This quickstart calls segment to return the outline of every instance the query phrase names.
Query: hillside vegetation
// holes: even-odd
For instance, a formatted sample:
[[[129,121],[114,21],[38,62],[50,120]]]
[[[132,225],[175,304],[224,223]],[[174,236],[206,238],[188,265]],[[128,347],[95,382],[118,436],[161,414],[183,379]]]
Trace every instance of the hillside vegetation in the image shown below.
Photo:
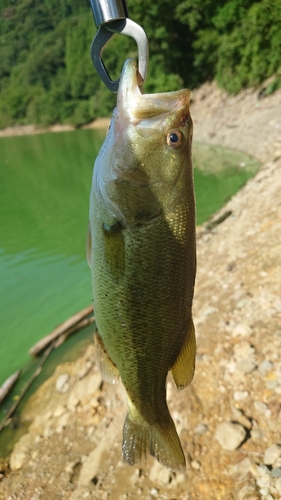
[[[99,78],[92,64],[89,53],[91,43],[96,31],[89,0],[0,0],[0,128],[18,124],[36,124],[45,126],[55,123],[68,123],[78,126],[111,113],[115,99]],[[174,90],[184,86],[193,88],[206,81],[214,79],[228,92],[236,93],[243,87],[258,85],[269,77],[274,76],[265,88],[267,94],[281,86],[281,67],[280,63],[281,43],[280,27],[281,23],[281,0],[180,0],[174,4],[167,0],[152,2],[148,0],[127,0],[130,17],[145,28],[148,36],[150,49],[149,72],[145,87],[146,92]],[[104,60],[111,76],[116,78],[120,73],[125,57],[137,57],[136,44],[131,38],[118,35],[112,40],[104,51]]]

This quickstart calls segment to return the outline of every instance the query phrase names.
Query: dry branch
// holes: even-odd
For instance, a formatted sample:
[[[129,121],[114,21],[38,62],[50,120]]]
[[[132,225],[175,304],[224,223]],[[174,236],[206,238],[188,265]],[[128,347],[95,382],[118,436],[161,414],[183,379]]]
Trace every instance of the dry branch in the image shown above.
[[[56,348],[58,347],[65,342],[67,338],[76,332],[82,329],[91,324],[95,321],[95,317],[93,315],[92,317],[84,319],[72,327],[70,328],[62,334],[61,334],[56,343]]]
[[[45,350],[51,342],[67,331],[67,330],[75,325],[84,318],[90,315],[93,311],[93,307],[92,305],[78,312],[72,316],[67,320],[57,327],[50,333],[38,342],[29,350],[29,354],[33,356],[37,356]]]
[[[9,393],[18,379],[21,373],[21,370],[18,370],[6,380],[0,388],[0,405],[2,402]]]
[[[9,409],[0,425],[0,431],[1,433],[2,429],[8,425],[11,420],[11,417],[14,412],[28,390],[31,386],[33,382],[41,372],[43,366],[49,356],[54,348],[55,348],[56,341],[54,340],[45,352],[39,362],[35,371],[30,379],[23,388],[18,398]]]

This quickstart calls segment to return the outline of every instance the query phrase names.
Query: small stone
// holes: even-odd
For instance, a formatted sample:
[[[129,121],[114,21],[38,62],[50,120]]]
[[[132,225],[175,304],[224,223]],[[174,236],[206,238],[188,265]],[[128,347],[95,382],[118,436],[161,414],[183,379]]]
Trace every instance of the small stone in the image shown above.
[[[95,409],[98,408],[99,404],[99,402],[97,398],[96,397],[92,399],[90,403],[91,407]]]
[[[230,362],[226,364],[226,368],[229,373],[231,374],[235,373],[236,369],[236,363],[234,361],[230,361]]]
[[[258,370],[263,374],[267,373],[268,371],[272,370],[273,366],[273,364],[272,362],[268,360],[263,360],[258,366]]]
[[[270,472],[269,468],[265,465],[259,465],[257,468],[258,477],[259,476],[269,475],[270,473]]]
[[[280,405],[279,401],[275,400],[273,400],[268,403],[268,409],[270,410],[271,414],[273,417],[277,417],[279,415],[281,406]]]
[[[45,439],[47,439],[51,437],[54,433],[54,431],[51,426],[47,426],[44,428],[43,435]]]
[[[236,308],[239,309],[241,309],[246,306],[246,305],[248,301],[248,300],[244,298],[244,299],[239,300],[236,304]]]
[[[248,391],[235,391],[233,396],[235,401],[241,401],[246,399],[249,395]]]
[[[131,474],[130,481],[132,485],[136,486],[138,482],[141,475],[141,471],[140,469],[136,469],[132,475]],[[117,466],[118,468],[123,467],[123,463],[122,461],[118,461]]]
[[[191,467],[196,470],[199,470],[201,466],[201,465],[198,461],[194,460],[191,462]]]
[[[246,431],[242,425],[234,423],[228,422],[224,422],[218,426],[215,437],[223,449],[231,451],[237,449],[241,445],[244,440],[246,436]]]
[[[260,401],[254,401],[254,406],[257,411],[261,414],[265,414],[265,413],[267,409],[267,405],[264,403]]]
[[[234,406],[231,407],[232,412],[233,420],[240,424],[245,428],[249,430],[252,428],[252,422],[246,417],[242,411]]]
[[[260,498],[261,497],[256,494],[256,490],[254,486],[250,484],[245,484],[241,490],[238,493],[237,497],[234,497],[238,500],[259,500]]]
[[[269,371],[266,375],[265,379],[268,381],[278,381],[279,375],[280,374],[276,371],[274,370],[270,370],[272,371]]]
[[[68,383],[70,378],[68,374],[61,374],[56,381],[56,385],[55,387],[57,392],[62,393],[66,392],[69,388],[69,384]]]
[[[172,479],[172,475],[170,470],[169,470],[165,467],[164,466],[158,474],[158,480],[160,484],[162,484],[161,483],[166,485],[170,483]]]
[[[22,466],[26,460],[26,456],[25,453],[21,452],[19,453],[13,453],[10,459],[10,467],[12,471],[15,471],[21,469]]]
[[[245,476],[249,473],[252,465],[251,460],[248,458],[246,458],[241,461],[233,466],[231,469],[231,473],[232,475],[236,475],[241,479],[242,475],[243,477]]]
[[[251,335],[252,332],[250,327],[247,324],[241,323],[235,326],[232,332],[233,337],[241,336],[242,337],[246,337],[250,335]]]
[[[154,488],[153,487],[150,491],[150,493],[153,497],[154,496],[158,494],[158,489]]]
[[[236,369],[246,374],[249,373],[251,373],[256,367],[256,362],[254,358],[252,357],[248,357],[246,358],[242,358],[237,361],[236,365]]]
[[[280,495],[281,493],[281,478],[279,478],[275,480],[274,485],[275,488]]]
[[[267,495],[268,495],[269,489],[267,488],[261,488],[260,491],[261,496],[264,497]]]
[[[258,442],[262,440],[264,435],[262,428],[256,427],[251,430],[251,438],[254,442]]]
[[[281,446],[277,444],[274,444],[265,450],[264,460],[264,464],[269,465],[273,465],[276,460],[281,456]]]
[[[173,387],[171,382],[170,381],[167,383],[166,392],[166,397],[168,402],[170,402],[172,398],[173,392]]]
[[[280,457],[275,461],[274,466],[274,467],[278,467],[281,468],[281,457]]]
[[[66,411],[66,407],[62,405],[58,405],[54,412],[54,417],[61,417]]]
[[[68,422],[69,418],[69,413],[63,413],[59,419],[58,418],[56,430],[57,433],[61,433],[66,426]]]
[[[258,467],[256,464],[251,464],[250,469],[249,467],[249,471],[254,477],[258,477],[259,476]]]
[[[250,343],[246,341],[244,341],[239,343],[234,346],[234,353],[236,360],[237,360],[241,358],[246,358],[254,354],[255,352],[254,346],[253,348]]]
[[[150,475],[149,477],[152,482],[153,483],[164,484],[166,485],[170,483],[172,479],[172,475],[170,470],[169,470],[158,462],[156,460],[150,470]]]
[[[269,488],[271,481],[270,475],[268,474],[266,474],[258,478],[257,479],[257,485],[261,488]]]
[[[265,487],[263,488],[261,488],[260,491],[259,491],[262,496],[266,496],[269,492],[269,489]]]
[[[186,478],[184,473],[178,473],[176,476],[176,480],[177,484],[181,484],[181,483],[185,482]]]
[[[203,314],[205,317],[217,312],[218,312],[218,309],[216,307],[210,306],[206,308],[203,312]]]
[[[275,389],[279,384],[278,380],[268,380],[270,381],[266,381],[266,387],[269,389]]]
[[[72,474],[75,466],[78,463],[76,462],[70,462],[72,463],[68,463],[65,468],[65,472],[69,474]]]
[[[99,372],[97,373],[93,373],[87,375],[77,382],[70,392],[67,403],[67,408],[72,411],[76,408],[79,403],[83,405],[84,404],[94,398],[94,392],[98,390],[102,382],[102,378]]]
[[[79,476],[79,483],[83,488],[83,486],[88,488],[89,484],[92,484],[93,481],[97,476],[99,470],[100,464],[101,459],[104,452],[108,445],[108,442],[105,440],[101,440],[97,446],[89,455],[83,463],[81,457],[80,461],[82,465]]]
[[[275,467],[273,468],[272,468],[271,472],[271,476],[275,478],[280,478],[281,476],[281,468],[279,467]]]
[[[198,434],[202,434],[206,433],[209,429],[207,425],[202,423],[199,423],[194,430],[194,432]]]
[[[11,454],[10,459],[9,461],[11,470],[14,471],[21,469],[21,468],[26,462],[29,450],[31,449],[34,442],[34,436],[30,433],[26,433],[28,434],[23,435],[16,444]]]
[[[268,494],[266,495],[264,500],[274,500],[274,499],[271,494]]]
[[[77,375],[77,379],[79,380],[83,378],[84,376],[88,374],[92,366],[92,361],[87,361],[83,367],[78,371]]]

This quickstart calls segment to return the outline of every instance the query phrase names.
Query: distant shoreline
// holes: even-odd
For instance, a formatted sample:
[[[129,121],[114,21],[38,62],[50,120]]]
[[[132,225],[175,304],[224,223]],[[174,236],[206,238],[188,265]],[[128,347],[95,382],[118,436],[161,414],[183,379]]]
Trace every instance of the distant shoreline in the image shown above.
[[[0,137],[4,137],[21,136],[27,135],[40,134],[48,132],[62,132],[78,130],[74,126],[66,124],[56,124],[48,127],[39,127],[35,125],[17,125],[12,127],[8,127],[0,130]],[[83,129],[98,129],[109,128],[110,118],[100,118],[92,122],[81,127]]]

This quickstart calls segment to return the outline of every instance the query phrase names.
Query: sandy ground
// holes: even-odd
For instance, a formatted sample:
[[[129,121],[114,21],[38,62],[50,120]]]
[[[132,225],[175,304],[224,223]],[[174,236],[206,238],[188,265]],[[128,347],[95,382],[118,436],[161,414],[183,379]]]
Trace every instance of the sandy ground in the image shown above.
[[[3,465],[0,486],[0,500],[51,500],[67,498],[73,500],[88,499],[203,500],[272,500],[281,498],[281,360],[281,302],[280,293],[281,269],[281,91],[264,98],[261,91],[247,91],[230,98],[213,84],[206,84],[193,94],[192,112],[195,140],[243,150],[262,161],[261,170],[213,219],[231,210],[231,215],[211,231],[205,226],[198,229],[198,269],[194,305],[194,316],[198,344],[196,374],[190,387],[179,393],[168,378],[168,403],[179,433],[187,459],[186,473],[173,474],[151,458],[138,467],[125,466],[121,460],[121,432],[126,409],[124,393],[121,383],[113,386],[103,382],[95,365],[93,347],[89,346],[83,357],[72,363],[61,365],[31,399],[23,417],[31,423],[28,433],[16,444],[8,464]]]

